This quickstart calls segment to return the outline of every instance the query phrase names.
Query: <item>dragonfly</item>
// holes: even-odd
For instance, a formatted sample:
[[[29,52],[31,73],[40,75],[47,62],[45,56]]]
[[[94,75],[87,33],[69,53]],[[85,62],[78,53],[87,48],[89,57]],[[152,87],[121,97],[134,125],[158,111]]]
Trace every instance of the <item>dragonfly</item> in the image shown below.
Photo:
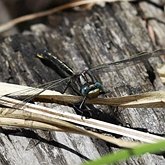
[[[72,87],[73,87],[73,84],[77,87],[75,88],[72,88],[78,95],[82,95],[84,98],[79,107],[81,109],[87,98],[93,98],[97,97],[101,94],[105,93],[103,87],[101,83],[97,81],[93,75],[88,71],[90,70],[83,70],[82,72],[78,73],[75,72],[68,66],[63,62],[57,58],[58,57],[52,55],[46,48],[44,51],[38,51],[37,56],[41,61],[46,62],[46,61],[50,64],[56,68],[54,68],[57,73],[59,73],[60,76],[64,78],[70,77],[62,93],[64,93],[71,84],[72,84],[71,88]]]
[[[86,98],[95,98],[102,94],[109,92],[109,90],[105,90],[101,82],[96,79],[95,75],[102,72],[110,72],[122,69],[123,68],[127,65],[133,65],[141,62],[145,62],[148,58],[156,56],[165,55],[165,50],[163,49],[156,50],[152,52],[144,52],[134,56],[131,58],[124,59],[110,63],[104,64],[99,65],[90,69],[83,70],[82,72],[77,73],[73,71],[70,67],[60,60],[46,49],[37,52],[37,56],[43,63],[48,62],[50,66],[54,66],[54,70],[62,77],[68,79],[69,77],[69,79],[62,93],[66,91],[68,87],[72,87],[73,90],[79,95],[83,96],[83,101],[81,102],[80,109],[85,102]],[[77,89],[79,90],[74,90]]]
[[[99,81],[95,78],[95,74],[101,73],[104,72],[110,72],[122,69],[127,65],[129,66],[143,62],[147,60],[151,57],[155,57],[163,55],[165,55],[165,49],[162,49],[156,50],[152,52],[143,52],[133,56],[134,57],[124,59],[117,61],[109,63],[99,65],[90,69],[83,70],[82,72],[78,73],[75,72],[68,66],[51,53],[48,49],[43,49],[41,50],[37,50],[36,56],[45,64],[50,66],[63,78],[61,79],[55,80],[39,86],[41,89],[25,91],[17,91],[20,93],[31,92],[33,95],[24,99],[23,101],[28,102],[32,100],[32,99],[40,94],[45,91],[45,90],[54,88],[62,84],[66,84],[63,86],[65,86],[62,93],[63,93],[70,87],[77,94],[83,96],[83,99],[78,108],[79,109],[81,110],[84,105],[87,98],[92,99],[90,98],[95,98],[102,94],[104,94],[107,92],[104,88],[101,82]],[[13,96],[13,92],[4,96]]]
[[[25,91],[18,91],[17,94],[26,93],[32,93],[33,95],[24,99],[25,103],[28,102],[46,90],[54,88],[62,84],[65,84],[65,86],[62,93],[63,93],[70,87],[76,94],[81,95],[84,97],[82,101],[77,109],[82,111],[83,106],[89,110],[94,107],[93,106],[85,104],[86,99],[89,98],[89,99],[97,97],[102,94],[106,93],[106,91],[103,86],[102,83],[95,78],[95,74],[96,74],[104,72],[110,72],[122,69],[127,65],[129,66],[143,62],[147,60],[151,57],[155,57],[163,55],[165,55],[165,50],[158,50],[151,52],[144,52],[136,55],[130,58],[128,58],[113,62],[99,65],[90,69],[83,70],[82,72],[78,73],[75,72],[68,66],[51,53],[49,50],[45,49],[43,50],[38,50],[36,56],[45,64],[53,66],[52,68],[63,78],[61,79],[55,80],[42,85],[37,87],[43,88],[41,89]],[[32,147],[30,142],[27,148],[27,150],[28,150],[34,147],[34,143]],[[12,97],[14,93],[12,93],[5,95],[10,97]],[[107,120],[110,121],[113,123],[113,120]],[[17,108],[19,105],[14,106]],[[105,122],[105,117],[104,120]]]

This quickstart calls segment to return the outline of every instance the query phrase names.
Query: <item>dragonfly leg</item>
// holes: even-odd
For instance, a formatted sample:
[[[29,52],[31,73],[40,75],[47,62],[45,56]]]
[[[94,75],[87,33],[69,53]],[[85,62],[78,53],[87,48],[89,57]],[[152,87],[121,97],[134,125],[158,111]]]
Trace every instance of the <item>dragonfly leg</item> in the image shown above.
[[[79,107],[79,109],[83,109],[82,108],[87,98],[87,96],[85,96],[82,101]]]
[[[71,78],[67,83],[62,93],[62,94],[65,93],[71,83]]]
[[[76,105],[72,106],[74,107],[75,111],[79,112],[81,116],[83,116],[83,112],[81,108],[80,110]]]
[[[86,118],[91,118],[92,116],[91,108],[90,110],[89,107],[85,105],[85,109],[81,109],[84,111],[82,111],[83,113],[81,118],[82,120],[84,115],[85,117]]]
[[[77,113],[81,116],[81,119],[83,119],[83,117],[87,118],[91,118],[92,117],[92,113],[88,107],[89,106],[83,105],[85,107],[80,108],[82,109],[78,108],[81,106],[77,105],[73,105],[73,107]]]
[[[82,113],[82,115],[81,119],[83,119],[83,118],[85,111],[88,112],[90,117],[92,116],[92,112],[91,114],[90,110],[85,109],[84,111],[83,107],[87,98],[87,96],[85,96],[82,101],[79,107],[79,111],[80,109]],[[85,107],[86,107],[86,106],[85,105]],[[82,110],[83,110],[83,111],[82,112]]]

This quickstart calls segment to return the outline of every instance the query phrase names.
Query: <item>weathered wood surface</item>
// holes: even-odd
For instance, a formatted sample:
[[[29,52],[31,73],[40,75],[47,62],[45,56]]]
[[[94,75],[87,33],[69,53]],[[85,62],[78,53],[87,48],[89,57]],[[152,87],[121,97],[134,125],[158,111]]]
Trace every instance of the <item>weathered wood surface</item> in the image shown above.
[[[128,57],[140,51],[150,51],[164,46],[165,35],[164,31],[165,27],[164,23],[150,19],[148,27],[154,30],[157,41],[153,43],[146,28],[146,23],[138,13],[140,9],[144,11],[144,15],[152,17],[163,17],[163,11],[155,6],[145,2],[141,2],[139,6],[129,3],[115,3],[110,5],[106,5],[104,8],[96,7],[90,11],[80,12],[68,11],[49,17],[51,28],[36,25],[32,27],[31,31],[27,31],[22,34],[15,35],[1,40],[0,47],[0,80],[4,82],[8,82],[20,84],[34,85],[46,82],[59,78],[55,72],[41,63],[39,59],[35,58],[35,51],[39,48],[47,48],[54,52],[55,55],[65,62],[76,71],[81,71],[86,67],[92,67],[102,63],[111,62]],[[1,164],[70,164],[80,164],[86,160],[94,159],[106,153],[115,150],[112,146],[101,141],[78,135],[52,132],[49,134],[43,131],[30,131],[22,130],[21,132],[2,129],[1,134],[0,156]],[[147,63],[143,63],[125,68],[119,71],[111,73],[111,72],[101,74],[99,77],[106,88],[111,90],[110,96],[128,95],[148,91],[159,90],[164,88],[159,79],[156,72],[151,68],[161,62],[160,58],[153,58]],[[150,132],[158,134],[165,134],[165,111],[157,109],[122,109],[114,110],[109,107],[100,107],[110,115],[112,115],[125,126],[142,129],[146,129]],[[147,154],[138,158],[134,158],[118,164],[165,164],[164,155],[154,155]],[[54,106],[60,110],[67,110],[71,108],[62,106]],[[40,141],[40,143],[34,147],[29,147],[32,142],[37,142]]]

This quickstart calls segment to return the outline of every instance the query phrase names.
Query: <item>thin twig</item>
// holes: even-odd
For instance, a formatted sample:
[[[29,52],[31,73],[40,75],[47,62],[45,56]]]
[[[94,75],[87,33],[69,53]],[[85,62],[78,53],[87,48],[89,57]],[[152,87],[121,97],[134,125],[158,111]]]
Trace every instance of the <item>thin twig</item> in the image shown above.
[[[131,142],[119,139],[105,135],[94,132],[80,128],[73,124],[71,124],[67,122],[50,117],[51,116],[48,117],[40,114],[40,115],[33,113],[25,112],[18,110],[14,111],[14,114],[9,114],[7,113],[6,115],[6,110],[8,111],[12,111],[11,109],[7,108],[1,108],[0,123],[1,126],[12,126],[23,128],[29,128],[47,130],[52,131],[60,131],[73,133],[80,134],[92,137],[98,138],[103,140],[114,144],[118,146],[119,147],[131,148],[140,144],[139,142]],[[28,116],[28,121],[27,119]]]
[[[87,98],[86,103],[93,104],[106,105],[117,106],[127,108],[160,108],[165,107],[165,99],[164,101],[165,95],[165,91],[161,90],[162,91],[156,91],[150,92],[134,95],[118,97],[110,98],[98,98],[88,99]],[[38,96],[38,95],[32,100],[34,101],[56,103],[65,105],[78,103],[82,101],[83,97],[79,96],[62,94],[56,91],[49,90],[45,90],[45,91]],[[13,93],[13,95],[16,96],[16,94],[20,97],[26,98],[30,96],[22,93],[23,94],[18,95],[18,91],[24,90],[29,88],[29,90],[36,90],[39,88],[35,88],[24,86],[19,85],[4,83],[0,82],[0,87],[1,85],[0,91],[1,95],[3,95],[14,92]],[[10,96],[12,96],[11,93]],[[17,90],[17,94],[16,92]]]
[[[17,18],[10,21],[6,23],[1,25],[0,28],[0,32],[3,32],[7,30],[20,23],[31,20],[47,16],[64,10],[67,9],[72,8],[83,5],[93,3],[103,2],[107,2],[124,1],[135,1],[133,0],[91,0],[93,1],[89,0],[80,0],[82,1],[72,2],[68,3],[51,9],[44,11],[36,13],[23,16]]]
[[[28,103],[26,104],[24,104],[24,102],[17,100],[5,97],[2,97],[0,100],[0,104],[3,105],[7,106],[12,108],[15,104],[21,104],[23,105],[23,109],[19,110],[25,112],[29,112],[33,115],[37,113],[38,117],[37,121],[45,122],[45,121],[50,123],[51,122],[56,123],[55,127],[56,126],[63,129],[68,127],[71,129],[73,128],[74,130],[82,132],[84,132],[84,130],[82,130],[80,131],[78,127],[74,128],[72,127],[74,126],[67,123],[69,122],[87,127],[91,127],[90,128],[117,134],[129,137],[135,139],[150,143],[159,140],[163,139],[165,138],[161,137],[147,133],[119,126],[113,124],[100,121],[93,119],[85,119],[78,115],[73,114],[69,113],[65,113],[57,111],[57,110],[41,106]],[[8,114],[8,112],[5,113],[3,110],[3,114]],[[64,122],[61,121],[66,121],[66,123]],[[13,113],[16,111],[12,112]]]

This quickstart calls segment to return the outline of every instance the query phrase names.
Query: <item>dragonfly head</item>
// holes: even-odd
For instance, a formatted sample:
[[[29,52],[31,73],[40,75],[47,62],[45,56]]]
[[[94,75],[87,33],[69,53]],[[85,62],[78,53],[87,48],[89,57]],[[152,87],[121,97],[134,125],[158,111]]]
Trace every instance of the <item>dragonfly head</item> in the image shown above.
[[[103,88],[101,83],[97,82],[93,83],[89,84],[89,83],[84,84],[80,90],[80,91],[83,96],[87,96],[89,98],[95,98],[99,96],[102,91],[103,93]]]

